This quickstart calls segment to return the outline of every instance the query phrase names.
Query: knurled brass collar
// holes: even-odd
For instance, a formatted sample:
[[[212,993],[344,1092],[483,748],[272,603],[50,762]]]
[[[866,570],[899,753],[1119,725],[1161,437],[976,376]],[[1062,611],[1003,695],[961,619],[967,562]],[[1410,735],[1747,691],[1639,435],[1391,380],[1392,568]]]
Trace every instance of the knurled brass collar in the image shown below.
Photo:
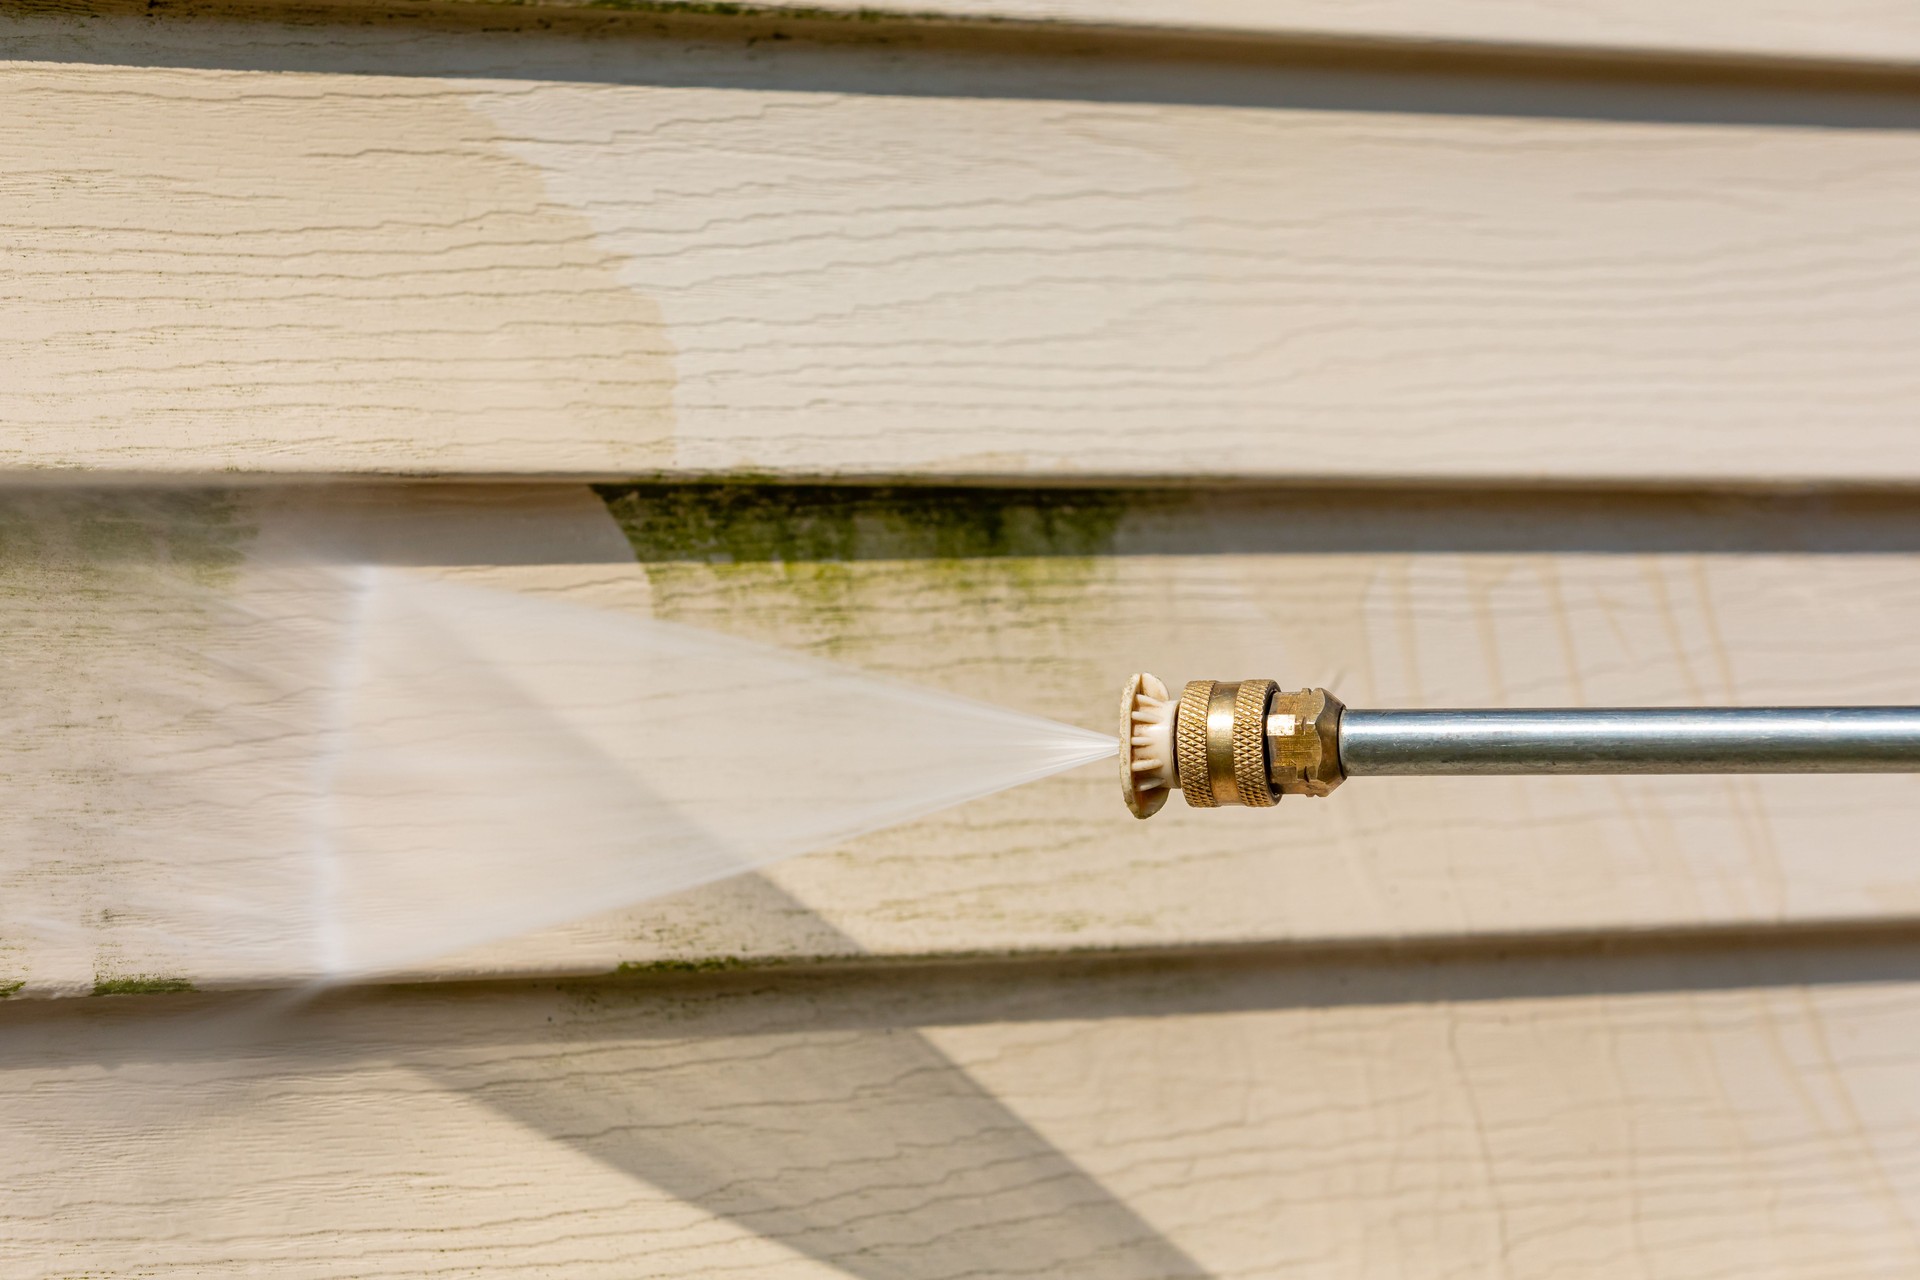
[[[1218,681],[1197,679],[1186,684],[1181,695],[1175,722],[1176,764],[1179,782],[1187,805],[1197,808],[1217,807],[1208,761],[1208,712]]]
[[[1280,795],[1270,784],[1265,734],[1266,708],[1277,687],[1271,680],[1228,682],[1203,680],[1187,683],[1180,699],[1175,726],[1176,762],[1182,793],[1191,807],[1232,805],[1271,806]]]
[[[1271,680],[1237,681],[1195,680],[1183,687],[1174,724],[1175,761],[1180,787],[1189,807],[1205,808],[1227,805],[1271,806],[1283,795],[1326,796],[1343,781],[1338,749],[1339,727],[1344,705],[1324,688],[1282,692]]]
[[[1270,785],[1265,725],[1269,703],[1277,691],[1277,684],[1270,680],[1250,680],[1239,682],[1234,700],[1232,719],[1232,761],[1236,790],[1241,803],[1254,807],[1269,807],[1277,803],[1281,793]]]

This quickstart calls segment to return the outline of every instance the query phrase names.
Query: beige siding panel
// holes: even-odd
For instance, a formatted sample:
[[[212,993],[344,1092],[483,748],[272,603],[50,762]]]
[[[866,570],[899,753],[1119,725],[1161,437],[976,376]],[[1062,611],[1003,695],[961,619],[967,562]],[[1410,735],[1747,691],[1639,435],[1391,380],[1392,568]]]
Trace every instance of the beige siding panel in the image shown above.
[[[1085,1277],[1264,1276],[1752,1277],[1769,1280],[1911,1275],[1920,1264],[1920,1117],[1911,1080],[1920,1065],[1920,994],[1912,944],[1737,954],[1620,954],[1388,965],[1022,969],[653,987],[370,991],[277,1010],[170,996],[0,1006],[0,1222],[12,1277],[711,1275],[937,1280],[987,1274]]]
[[[1903,62],[1920,55],[1920,23],[1910,6],[1886,0],[1849,0],[1845,3],[1792,0],[1736,4],[1720,0],[1678,5],[1652,0],[1591,0],[1587,2],[1519,3],[1514,0],[1453,0],[1427,4],[1414,0],[1028,0],[916,0],[902,12],[991,21],[1011,20],[1250,37],[1307,37],[1559,47],[1587,52]],[[765,0],[764,8],[885,12],[894,6],[861,5],[851,0]]]
[[[0,28],[4,255],[0,467],[626,476],[711,471],[845,475],[1338,477],[1908,482],[1920,474],[1911,426],[1920,398],[1913,328],[1920,313],[1920,109],[1902,95],[1752,86],[1042,56],[858,45],[732,44],[400,29],[10,18]]]
[[[1905,504],[1508,497],[1461,502],[1401,496],[1021,494],[912,490],[878,496],[745,486],[616,496],[627,539],[600,500],[582,489],[240,490],[217,496],[42,493],[8,500],[7,803],[0,811],[10,903],[47,900],[63,919],[93,903],[85,930],[1,941],[0,983],[33,994],[86,993],[99,981],[178,977],[204,984],[258,979],[153,934],[152,920],[112,912],[116,897],[170,882],[136,837],[151,814],[131,770],[177,729],[150,707],[101,701],[132,674],[156,690],[192,686],[226,706],[203,669],[204,625],[126,608],[162,561],[223,556],[268,563],[291,548],[350,561],[369,559],[711,629],[1103,730],[1120,681],[1142,666],[1169,678],[1263,676],[1331,686],[1356,706],[1920,702],[1920,524]],[[604,972],[624,964],[1464,937],[1889,921],[1920,916],[1914,777],[1355,780],[1327,801],[1290,800],[1276,811],[1167,812],[1145,824],[1124,814],[1109,766],[1100,765],[682,896],[440,958],[437,975]],[[243,797],[275,759],[211,741],[231,769],[218,794]]]
[[[1907,585],[1920,570],[1903,505],[1743,504],[1519,498],[1435,501],[1388,495],[1334,501],[1301,495],[1100,498],[1006,497],[908,494],[860,505],[843,497],[724,496],[693,489],[686,499],[615,499],[646,565],[654,613],[1100,728],[1119,675],[1144,666],[1170,679],[1261,674],[1335,688],[1355,706],[1920,702]],[[1911,819],[1920,781],[1909,777],[1357,780],[1324,803],[1291,801],[1275,812],[1170,810],[1147,824],[1122,817],[1104,766],[987,801],[629,919],[628,960],[651,959],[697,921],[706,946],[730,936],[750,945],[720,954],[898,953],[1679,927],[1913,915],[1920,908]]]

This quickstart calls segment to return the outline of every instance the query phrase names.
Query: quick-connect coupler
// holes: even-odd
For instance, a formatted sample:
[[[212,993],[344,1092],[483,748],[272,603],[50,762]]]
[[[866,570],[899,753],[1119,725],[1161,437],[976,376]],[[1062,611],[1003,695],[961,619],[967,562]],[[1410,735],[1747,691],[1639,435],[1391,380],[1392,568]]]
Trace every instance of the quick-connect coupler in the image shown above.
[[[1121,776],[1124,800],[1136,817],[1151,817],[1177,788],[1190,807],[1273,806],[1284,795],[1326,796],[1348,776],[1398,775],[1920,772],[1920,707],[1522,709],[1388,711],[1348,709],[1326,689],[1281,690],[1273,680],[1191,681],[1176,700],[1160,680],[1143,672],[1129,680],[1122,697]]]
[[[1209,808],[1225,805],[1272,806],[1284,795],[1327,796],[1343,779],[1338,750],[1339,726],[1344,708],[1338,698],[1322,688],[1283,692],[1273,680],[1190,681],[1176,701],[1159,679],[1144,673],[1134,676],[1123,693],[1121,762],[1123,790],[1129,809],[1140,818],[1152,816],[1176,787],[1190,807]]]

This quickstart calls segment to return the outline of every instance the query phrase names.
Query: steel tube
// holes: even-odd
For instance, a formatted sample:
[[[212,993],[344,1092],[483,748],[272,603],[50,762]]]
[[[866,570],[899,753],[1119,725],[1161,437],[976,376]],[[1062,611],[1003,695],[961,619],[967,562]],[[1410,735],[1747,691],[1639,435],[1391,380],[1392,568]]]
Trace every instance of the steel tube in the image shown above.
[[[1842,707],[1838,708],[1608,709],[1374,711],[1347,708],[1339,722],[1339,760],[1346,775],[1833,773],[1920,771],[1920,707]]]

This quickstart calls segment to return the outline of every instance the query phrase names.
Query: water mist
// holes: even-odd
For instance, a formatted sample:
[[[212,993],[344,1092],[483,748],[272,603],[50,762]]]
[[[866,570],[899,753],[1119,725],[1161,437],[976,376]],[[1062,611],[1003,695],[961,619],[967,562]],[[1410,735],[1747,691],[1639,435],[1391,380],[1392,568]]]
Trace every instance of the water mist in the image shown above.
[[[139,668],[100,673],[91,716],[67,713],[57,767],[112,758],[111,800],[76,838],[99,857],[81,900],[71,892],[13,892],[0,906],[2,936],[44,947],[110,920],[118,944],[203,981],[249,984],[330,980],[408,969],[450,951],[689,888],[1111,756],[1113,738],[705,631],[373,566],[298,562],[252,566],[220,586],[155,576],[122,609],[128,619],[160,619]],[[14,885],[62,886],[55,848],[17,854],[47,863]]]

